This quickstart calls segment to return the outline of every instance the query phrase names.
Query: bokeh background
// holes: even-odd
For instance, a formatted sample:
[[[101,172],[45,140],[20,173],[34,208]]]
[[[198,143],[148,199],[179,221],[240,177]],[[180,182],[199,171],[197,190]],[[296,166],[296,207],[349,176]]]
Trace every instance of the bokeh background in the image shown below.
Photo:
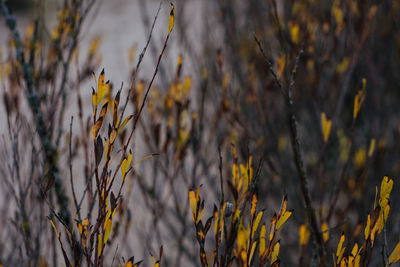
[[[390,202],[391,211],[384,232],[377,240],[369,266],[377,266],[382,262],[381,249],[387,245],[391,251],[400,238],[400,215],[398,179],[400,172],[400,1],[308,0],[247,0],[175,0],[175,26],[130,147],[135,162],[149,155],[156,155],[139,163],[129,174],[105,256],[105,266],[117,266],[133,256],[145,266],[151,266],[151,255],[157,255],[161,244],[164,249],[162,266],[201,266],[187,194],[188,190],[202,185],[202,197],[205,201],[205,217],[212,216],[213,206],[221,200],[220,174],[224,180],[225,200],[234,201],[228,183],[232,179],[233,145],[237,148],[239,162],[247,162],[252,155],[252,167],[258,175],[256,189],[266,222],[278,211],[284,193],[288,195],[288,208],[295,210],[281,234],[281,266],[309,266],[315,254],[313,243],[299,244],[299,226],[308,223],[292,148],[287,108],[285,100],[268,68],[267,59],[285,88],[289,87],[290,77],[296,58],[302,49],[293,90],[294,108],[311,198],[319,226],[327,223],[329,235],[325,241],[328,266],[343,231],[351,242],[362,242],[367,215],[374,207],[375,191],[385,174],[395,182]],[[0,263],[6,266],[63,266],[62,253],[48,219],[52,212],[68,211],[73,218],[77,211],[73,203],[70,175],[79,198],[83,195],[88,183],[93,183],[94,154],[91,137],[92,87],[96,87],[92,72],[98,77],[103,67],[113,95],[122,87],[121,100],[132,90],[125,115],[137,113],[155,68],[168,30],[169,2],[148,0],[44,1],[12,0],[9,7],[14,11],[27,58],[36,20],[40,46],[35,53],[33,77],[39,99],[36,116],[31,105],[11,34],[2,15],[0,27],[1,66],[0,145],[1,200]],[[93,4],[79,29],[65,30],[60,10]],[[69,204],[62,205],[58,196],[60,191],[49,186],[48,198],[40,196],[48,183],[46,176],[53,163],[59,171],[59,186]],[[47,139],[55,151],[53,160],[49,162],[37,124],[37,113],[43,116]],[[365,99],[356,119],[353,115],[354,98],[363,85],[365,78]],[[139,71],[136,66],[151,31],[151,25],[161,5],[152,36]],[[329,136],[324,140],[321,118],[323,112],[332,123]],[[97,211],[84,196],[82,219]],[[119,135],[115,150],[122,149],[132,125]],[[67,72],[59,56],[67,61],[71,44],[73,48]],[[208,237],[205,252],[212,253],[214,240]],[[254,36],[259,39],[266,58],[261,53]],[[76,30],[76,41],[70,41]],[[119,179],[114,186],[122,185]]]

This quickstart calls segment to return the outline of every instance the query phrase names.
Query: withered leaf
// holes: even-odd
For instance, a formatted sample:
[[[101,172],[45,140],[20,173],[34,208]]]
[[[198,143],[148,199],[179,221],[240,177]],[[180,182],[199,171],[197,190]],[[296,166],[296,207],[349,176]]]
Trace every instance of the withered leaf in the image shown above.
[[[98,136],[96,141],[95,154],[96,166],[98,166],[102,158],[104,150],[103,141],[102,143],[102,138],[99,136]]]

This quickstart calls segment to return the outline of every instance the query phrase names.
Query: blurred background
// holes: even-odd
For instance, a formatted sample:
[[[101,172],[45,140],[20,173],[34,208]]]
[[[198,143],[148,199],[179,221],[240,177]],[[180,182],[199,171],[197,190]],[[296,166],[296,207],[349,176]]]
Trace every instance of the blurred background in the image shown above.
[[[135,163],[148,155],[158,154],[141,162],[129,173],[107,247],[105,266],[118,266],[134,255],[137,260],[144,259],[143,266],[151,266],[150,253],[157,256],[161,244],[164,249],[162,266],[201,266],[187,194],[188,190],[202,185],[202,197],[205,201],[205,219],[213,214],[213,206],[221,200],[220,175],[224,182],[225,200],[233,202],[234,196],[229,186],[234,162],[232,147],[236,147],[239,163],[250,163],[258,177],[256,187],[260,209],[265,207],[264,220],[268,223],[279,208],[283,195],[288,194],[288,208],[295,211],[281,232],[280,265],[285,266],[310,266],[315,254],[313,242],[299,243],[299,227],[304,224],[310,230],[293,154],[286,100],[269,70],[267,59],[285,91],[290,85],[290,79],[296,58],[302,50],[293,88],[294,108],[311,198],[319,226],[326,225],[324,241],[328,264],[335,252],[341,233],[345,232],[350,244],[362,242],[367,216],[374,208],[376,189],[385,175],[394,180],[389,219],[385,227],[386,236],[377,238],[370,265],[375,266],[382,262],[381,249],[386,245],[392,250],[400,237],[400,216],[398,179],[400,171],[400,1],[308,0],[228,0],[175,0],[175,25],[130,147]],[[92,89],[103,68],[113,96],[122,87],[120,109],[131,90],[125,115],[137,114],[161,52],[168,30],[169,2],[141,0],[58,0],[35,1],[13,0],[8,2],[15,15],[25,57],[32,60],[32,78],[38,102],[31,102],[31,95],[16,54],[14,38],[1,15],[0,33],[1,135],[0,156],[2,229],[0,233],[0,264],[7,266],[63,266],[62,253],[48,219],[53,210],[70,223],[88,218],[98,210],[91,206],[90,193],[85,193],[88,184],[93,184],[94,155],[92,137]],[[133,126],[129,123],[118,137],[114,151],[122,150]],[[71,179],[75,184],[76,195],[85,199],[81,208],[82,218],[73,219],[77,211],[71,188]],[[158,15],[148,48],[138,70],[137,63],[149,37],[153,20]],[[359,113],[354,116],[354,102],[359,90],[365,94]],[[208,257],[214,249],[214,240],[209,233],[205,249]],[[58,175],[53,185],[48,182],[47,174],[55,165]],[[255,40],[256,35],[265,53],[264,58]],[[44,188],[50,190],[45,200],[41,195]],[[118,189],[122,182],[120,178],[113,186]],[[326,120],[331,123],[326,137]]]

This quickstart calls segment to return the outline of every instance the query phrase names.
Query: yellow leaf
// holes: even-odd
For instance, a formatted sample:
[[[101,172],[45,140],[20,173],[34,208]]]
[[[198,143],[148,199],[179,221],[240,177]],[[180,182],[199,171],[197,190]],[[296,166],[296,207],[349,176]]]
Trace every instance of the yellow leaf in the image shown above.
[[[272,220],[271,219],[269,238],[270,242],[273,238],[275,233],[276,225],[277,217],[275,213]]]
[[[365,240],[367,240],[368,239],[370,235],[371,226],[370,213],[369,215],[368,213],[367,224],[365,228],[364,235]]]
[[[293,24],[295,25],[290,26],[290,32],[292,40],[294,44],[298,44],[299,42],[299,30],[300,28],[298,24]]]
[[[192,86],[192,78],[190,76],[186,76],[188,77],[185,77],[183,82],[182,89],[183,93],[185,97],[188,97],[190,90]]]
[[[98,255],[101,255],[103,244],[102,239],[102,235],[100,234],[98,234],[98,241],[99,239],[98,246]]]
[[[219,214],[217,209],[215,207],[214,214],[214,220],[215,218],[214,225],[214,234],[216,237],[218,233],[217,232],[218,230],[219,220],[218,220],[219,218],[218,214]]]
[[[104,118],[107,112],[108,104],[108,102],[105,102],[107,103],[103,103],[105,104],[103,105],[99,115],[99,118]]]
[[[125,175],[127,170],[127,165],[128,167],[127,163],[127,159],[125,158],[121,164],[121,174],[123,179],[125,179]]]
[[[110,135],[110,144],[111,146],[114,142],[116,138],[117,134],[117,130],[115,129],[113,129]]]
[[[362,89],[358,91],[354,101],[353,118],[354,119],[356,119],[360,109],[365,99],[365,94],[366,80],[364,77],[362,80]]]
[[[344,57],[342,61],[336,66],[336,71],[340,74],[344,73],[348,68],[349,66],[350,61],[348,57]]]
[[[98,82],[98,86],[96,95],[96,99],[95,106],[99,105],[104,97],[108,91],[109,87],[109,81],[105,82],[104,83],[105,75],[104,69],[103,69],[99,77]]]
[[[282,217],[280,216],[285,213],[287,209],[287,194],[285,194],[282,200],[280,211],[278,215],[278,217]]]
[[[278,230],[289,218],[293,212],[294,211],[286,211],[281,215],[276,224],[276,229]]]
[[[104,226],[105,230],[104,237],[104,244],[106,244],[110,235],[111,231],[112,223],[112,219],[110,218],[108,219],[107,219],[105,224]]]
[[[60,233],[58,231],[53,221],[50,219],[51,224],[56,234],[57,238],[59,238]]]
[[[96,140],[96,138],[99,132],[103,122],[103,117],[100,117],[95,123],[93,127],[93,139]]]
[[[259,254],[260,256],[264,254],[264,252],[266,249],[266,238],[265,240],[266,232],[266,228],[265,224],[263,224],[260,231],[260,239],[259,250]]]
[[[337,263],[338,265],[341,261],[346,247],[343,247],[343,244],[345,240],[345,236],[343,232],[342,234],[337,248],[336,257],[337,255]]]
[[[396,262],[400,260],[400,241],[396,246],[392,252],[389,257],[389,264],[395,263]]]
[[[328,222],[323,222],[321,225],[321,229],[323,237],[324,242],[326,242],[329,238],[329,227],[327,223]]]
[[[109,82],[108,80],[105,84],[99,85],[98,91],[96,95],[97,95],[96,102],[96,106],[100,104],[106,94],[108,93],[109,89]]]
[[[379,204],[382,209],[384,209],[388,203],[389,202],[390,194],[392,190],[393,186],[393,181],[391,178],[389,181],[387,176],[385,176],[382,181],[381,185],[380,194]]]
[[[96,102],[97,96],[93,88],[92,89],[92,104],[94,109],[96,106]],[[93,108],[93,112],[94,114],[94,110]]]
[[[234,163],[232,168],[233,182],[234,185],[237,186],[239,178],[239,169],[237,164],[235,163]]]
[[[323,111],[321,114],[321,127],[323,135],[323,139],[325,143],[328,139],[330,133],[332,122],[332,121],[327,119],[326,115]]]
[[[126,117],[119,127],[118,130],[118,132],[122,130],[129,121],[133,116],[134,115],[129,115],[131,116]]]
[[[263,213],[262,211],[260,212],[259,212],[254,222],[254,223],[251,236],[252,236],[253,239],[255,232],[257,229],[262,217]]]
[[[310,235],[310,231],[307,228],[305,224],[302,224],[299,229],[299,241],[302,246],[307,244],[309,240]]]
[[[197,217],[196,222],[197,225],[201,220],[204,212],[204,202],[202,202],[202,204],[200,206]]]
[[[237,237],[237,245],[239,250],[244,249],[247,247],[248,234],[245,228],[242,225],[241,229],[239,229]]]
[[[197,202],[195,194],[196,193],[192,190],[190,190],[189,193],[189,199],[192,212],[193,221],[195,222],[195,218],[197,210]]]
[[[375,138],[373,138],[370,143],[368,154],[368,157],[371,157],[373,153],[375,148],[375,144],[376,142]]]
[[[170,34],[174,26],[174,25],[175,9],[173,4],[171,2],[171,8],[169,20],[168,30],[168,34]]]
[[[254,242],[252,245],[249,258],[248,261],[248,266],[250,266],[251,262],[252,259],[256,248],[257,242]]]
[[[271,264],[272,264],[276,261],[278,260],[280,245],[280,241],[278,241],[274,246],[271,256]]]
[[[365,147],[361,147],[355,152],[354,161],[353,159],[354,165],[358,168],[360,168],[364,166],[365,165],[367,153],[366,152]]]
[[[338,257],[340,254],[341,253],[343,244],[345,240],[345,236],[343,232],[342,234],[337,248],[336,256]],[[339,259],[338,262],[340,262]]]
[[[258,199],[256,194],[253,194],[251,204],[251,218],[253,219],[255,214],[257,202],[258,202]]]
[[[352,250],[352,252],[351,252],[353,257],[355,257],[357,255],[358,251],[358,245],[356,242]]]
[[[383,210],[384,221],[386,224],[387,218],[390,210],[390,206],[388,203]]]

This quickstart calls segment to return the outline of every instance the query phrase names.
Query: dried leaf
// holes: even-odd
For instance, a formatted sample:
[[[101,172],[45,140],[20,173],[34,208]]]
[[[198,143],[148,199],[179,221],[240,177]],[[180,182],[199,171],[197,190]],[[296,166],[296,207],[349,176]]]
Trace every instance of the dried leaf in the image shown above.
[[[96,166],[98,166],[101,160],[103,155],[103,151],[104,149],[102,140],[100,136],[98,136],[96,141],[95,152]]]

